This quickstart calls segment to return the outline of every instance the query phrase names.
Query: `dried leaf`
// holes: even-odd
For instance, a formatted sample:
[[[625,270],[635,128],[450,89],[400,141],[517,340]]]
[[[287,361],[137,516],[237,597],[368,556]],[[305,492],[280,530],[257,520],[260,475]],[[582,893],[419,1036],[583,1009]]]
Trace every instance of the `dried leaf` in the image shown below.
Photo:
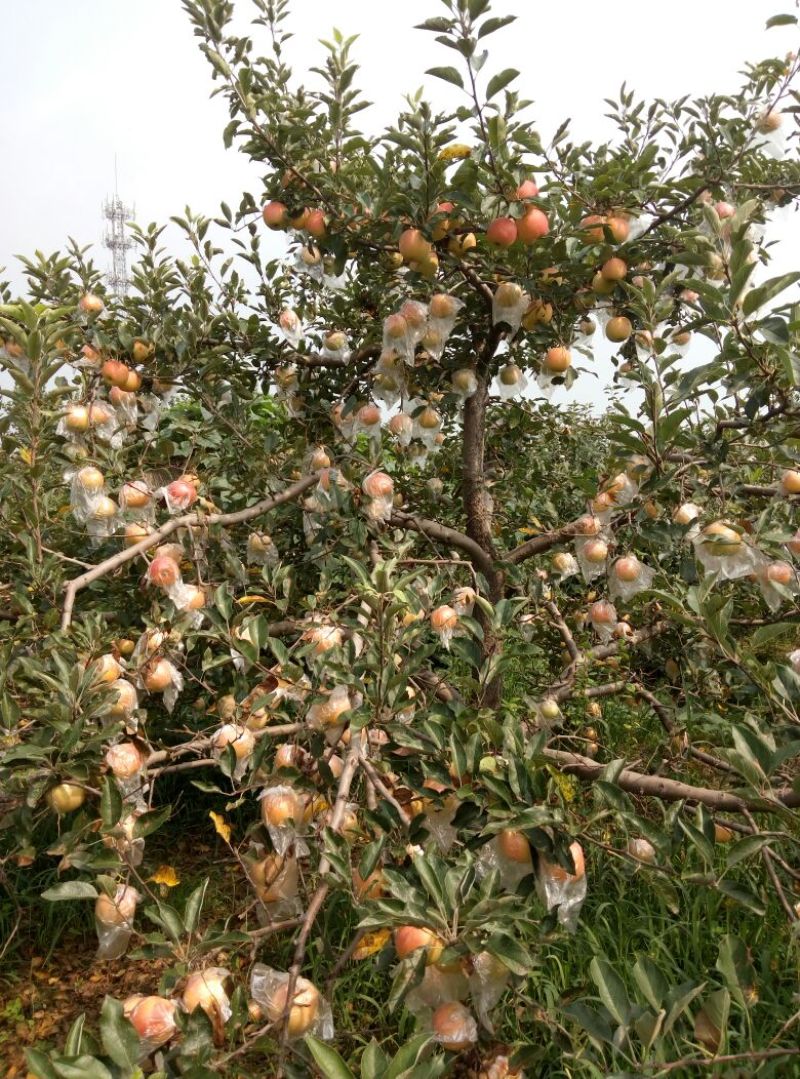
[[[387,929],[382,929],[371,933],[366,934],[362,939],[353,954],[354,960],[362,960],[368,958],[381,950],[390,938],[390,931]]]
[[[218,835],[222,837],[226,843],[230,843],[231,839],[231,827],[222,815],[212,811],[208,814],[214,824],[215,829]]]
[[[161,865],[149,879],[149,881],[171,888],[178,886],[180,881],[173,867],[169,865]]]

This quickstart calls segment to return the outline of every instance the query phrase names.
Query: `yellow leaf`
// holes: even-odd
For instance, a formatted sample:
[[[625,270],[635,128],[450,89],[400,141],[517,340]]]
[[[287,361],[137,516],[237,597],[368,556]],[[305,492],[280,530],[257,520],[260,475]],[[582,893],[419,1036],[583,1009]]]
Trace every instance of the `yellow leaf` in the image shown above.
[[[383,929],[370,933],[366,934],[362,939],[353,954],[354,960],[363,960],[375,954],[381,950],[387,942],[390,936],[390,931],[387,929]]]
[[[570,803],[574,801],[577,792],[578,782],[574,776],[565,775],[554,768],[547,767],[561,795],[565,802]]]
[[[245,605],[257,603],[265,603],[269,602],[268,598],[266,597],[254,595],[246,595],[240,598],[236,601],[241,605]]]
[[[226,843],[230,843],[231,837],[231,827],[222,815],[216,813],[212,811],[208,814],[214,824],[216,832],[224,839]]]
[[[152,882],[171,888],[178,886],[180,881],[173,867],[169,865],[161,865],[149,879]]]
[[[19,454],[24,463],[29,466],[31,465],[33,460],[33,456],[29,448],[25,447],[20,449]]]
[[[455,143],[445,147],[438,155],[438,160],[445,162],[464,159],[469,157],[471,153],[471,148],[467,145]]]

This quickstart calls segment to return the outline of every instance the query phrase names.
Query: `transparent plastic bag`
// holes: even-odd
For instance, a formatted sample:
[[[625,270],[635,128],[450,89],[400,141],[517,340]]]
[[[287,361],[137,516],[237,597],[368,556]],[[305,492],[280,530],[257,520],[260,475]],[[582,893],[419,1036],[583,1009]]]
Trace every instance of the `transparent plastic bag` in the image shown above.
[[[275,851],[280,855],[285,855],[293,845],[298,853],[307,853],[307,848],[304,842],[299,839],[298,832],[304,821],[304,809],[302,799],[292,787],[284,784],[265,787],[258,796],[261,803],[262,820],[268,832]]]
[[[273,566],[277,564],[280,556],[277,548],[270,535],[263,532],[253,532],[248,536],[247,549],[247,560],[248,564],[267,566]]]
[[[558,908],[557,918],[560,924],[570,932],[574,932],[577,926],[577,920],[587,892],[587,883],[583,851],[577,842],[571,845],[570,849],[575,867],[575,873],[571,874],[560,865],[547,861],[543,856],[539,856],[536,878],[537,893],[548,911]]]
[[[112,898],[102,892],[95,902],[95,926],[98,939],[97,959],[104,961],[120,958],[127,950],[132,934],[136,908],[140,897],[138,892],[128,885],[120,884]]]
[[[520,326],[522,318],[530,304],[530,296],[518,285],[512,282],[502,282],[496,290],[493,297],[492,316],[494,324],[503,323],[511,328],[512,333],[516,333]]]
[[[491,1013],[501,999],[509,979],[509,970],[497,957],[488,952],[480,952],[471,957],[471,972],[469,976],[469,983],[471,999],[483,1027],[491,1033],[495,1033],[491,1018]]]
[[[210,967],[193,973],[188,976],[181,998],[181,1002],[185,1011],[191,1014],[198,1006],[206,1013],[215,1027],[226,1023],[231,1017],[232,1013],[230,999],[225,988],[225,981],[231,977],[229,969],[218,967]]]
[[[332,1040],[334,1033],[333,1019],[330,1005],[311,982],[299,976],[295,982],[294,991],[289,1011],[288,1036],[293,1040],[310,1033],[321,1040]],[[251,972],[250,994],[267,1019],[279,1029],[286,1011],[290,974],[256,963]]]
[[[470,989],[468,979],[460,968],[446,971],[434,965],[428,965],[425,969],[422,981],[407,994],[404,1002],[407,1009],[418,1019],[428,1019],[431,1012],[447,1001],[462,1001],[467,999]]]
[[[617,559],[614,563],[609,574],[609,592],[612,598],[619,598],[626,602],[638,593],[651,587],[655,574],[654,570],[642,563],[634,555],[628,555]]]

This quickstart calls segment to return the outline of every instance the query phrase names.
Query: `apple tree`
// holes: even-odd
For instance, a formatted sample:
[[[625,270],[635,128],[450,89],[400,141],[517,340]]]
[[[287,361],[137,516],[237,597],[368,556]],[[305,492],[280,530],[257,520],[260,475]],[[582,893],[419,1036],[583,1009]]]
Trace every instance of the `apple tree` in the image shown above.
[[[31,1049],[27,1065],[36,1077],[274,1075],[372,1076],[677,1074],[725,1060],[751,1074],[786,1074],[797,1055],[800,693],[799,348],[794,274],[770,273],[774,234],[798,197],[796,56],[752,63],[735,94],[645,103],[625,88],[609,106],[618,136],[600,145],[574,142],[566,124],[545,142],[522,95],[536,77],[491,67],[493,37],[514,21],[482,0],[444,0],[419,30],[436,36],[444,57],[389,130],[363,130],[353,39],[334,31],[304,87],[287,64],[288,0],[183,0],[229,118],[223,137],[253,162],[253,189],[212,218],[188,211],[174,218],[184,251],[158,227],[134,228],[137,256],[128,294],[110,295],[87,249],[25,259],[26,296],[3,289],[0,635],[0,871],[12,897],[46,881],[33,909],[58,902],[95,924],[98,962],[159,961],[149,994],[105,1001],[100,1015],[77,1019],[63,1045]],[[610,348],[615,372],[602,415],[570,404],[570,390]],[[461,103],[442,112],[425,94],[448,82]]]

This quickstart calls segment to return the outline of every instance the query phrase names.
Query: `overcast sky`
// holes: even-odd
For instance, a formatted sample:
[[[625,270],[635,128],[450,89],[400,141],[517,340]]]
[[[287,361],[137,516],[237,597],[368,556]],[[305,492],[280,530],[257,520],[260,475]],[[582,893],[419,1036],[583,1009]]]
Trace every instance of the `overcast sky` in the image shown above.
[[[3,61],[0,65],[3,165],[0,171],[0,266],[18,283],[14,254],[57,250],[69,234],[83,243],[96,243],[102,236],[101,203],[113,190],[115,153],[118,160],[120,196],[135,205],[138,222],[163,221],[189,204],[197,212],[215,213],[222,198],[234,205],[244,187],[261,197],[256,171],[242,155],[222,147],[221,133],[227,117],[222,99],[209,100],[210,75],[178,0],[2,0]],[[618,0],[604,5],[588,0],[533,3],[529,0],[493,0],[494,14],[517,13],[518,23],[493,37],[492,69],[514,66],[524,73],[517,85],[535,104],[532,117],[545,137],[570,115],[577,134],[588,138],[606,135],[603,98],[615,95],[623,79],[641,95],[668,97],[735,89],[744,60],[785,53],[798,43],[790,29],[763,30],[768,16],[791,7],[789,0],[753,0],[729,4],[708,0]],[[344,32],[360,34],[355,56],[361,64],[360,85],[376,106],[362,116],[372,130],[397,115],[404,94],[420,86],[426,67],[453,61],[431,36],[412,29],[413,25],[444,10],[437,0],[292,0],[293,60],[297,74],[320,61],[323,49],[316,42],[335,25]],[[430,79],[431,93],[452,103],[456,90]],[[798,248],[800,225],[792,218],[785,247]],[[97,258],[105,266],[107,254],[99,248]],[[237,7],[245,14],[248,0],[238,0]]]

